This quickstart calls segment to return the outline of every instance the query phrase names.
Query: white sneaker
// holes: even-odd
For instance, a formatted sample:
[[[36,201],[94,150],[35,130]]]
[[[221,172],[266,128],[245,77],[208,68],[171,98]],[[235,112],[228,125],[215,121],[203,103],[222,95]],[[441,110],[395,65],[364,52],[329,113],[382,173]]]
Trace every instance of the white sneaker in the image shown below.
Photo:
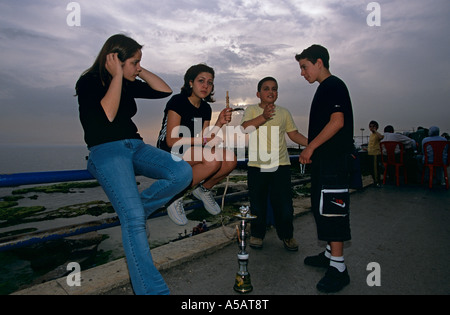
[[[221,212],[221,208],[219,206],[216,202],[213,195],[212,194],[211,190],[205,188],[201,185],[199,185],[192,193],[196,198],[202,201],[205,208],[210,214],[215,215],[219,214]]]
[[[180,225],[185,225],[189,222],[185,214],[183,200],[183,198],[181,197],[170,204],[167,208],[167,212],[169,217],[175,224]]]

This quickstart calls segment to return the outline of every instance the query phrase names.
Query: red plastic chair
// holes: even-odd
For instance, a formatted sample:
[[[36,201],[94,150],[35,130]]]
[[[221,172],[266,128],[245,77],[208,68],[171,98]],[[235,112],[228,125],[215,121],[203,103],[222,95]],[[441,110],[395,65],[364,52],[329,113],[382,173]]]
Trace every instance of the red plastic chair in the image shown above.
[[[404,162],[404,146],[401,142],[391,141],[380,142],[381,153],[381,159],[384,166],[383,183],[384,185],[386,181],[388,166],[395,166],[396,184],[399,187],[399,171],[400,167],[403,167],[404,173],[404,180],[407,185],[407,175],[406,168]],[[397,155],[395,152],[397,147],[398,147],[400,151]]]
[[[425,170],[427,166],[429,170],[429,187],[431,190],[432,186],[434,170],[437,167],[442,167],[444,172],[444,176],[446,184],[446,189],[449,189],[449,185],[447,168],[448,168],[450,160],[448,154],[449,149],[447,149],[447,161],[448,162],[444,163],[443,156],[444,151],[446,147],[450,145],[450,141],[440,141],[430,141],[425,143],[423,147],[423,152],[425,159],[422,174],[422,178],[421,183],[423,184],[424,180]],[[429,163],[427,151],[429,145],[433,152],[433,162]]]

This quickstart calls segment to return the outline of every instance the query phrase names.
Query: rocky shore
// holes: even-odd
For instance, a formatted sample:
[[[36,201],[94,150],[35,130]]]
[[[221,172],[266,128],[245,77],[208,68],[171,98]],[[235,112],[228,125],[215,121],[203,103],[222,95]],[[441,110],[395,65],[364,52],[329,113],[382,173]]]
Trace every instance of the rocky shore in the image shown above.
[[[96,220],[116,216],[105,194],[95,181],[80,183],[61,184],[30,187],[0,188],[0,238],[4,239],[19,234],[33,232]],[[6,252],[0,252],[1,271],[0,294],[7,294],[18,289],[44,282],[64,276],[69,272],[66,268],[68,262],[77,262],[85,269],[123,257],[123,250],[121,245],[120,226],[109,229],[30,246]],[[227,202],[220,216],[214,217],[210,215],[201,207],[188,211],[189,224],[183,228],[167,222],[167,216],[148,220],[151,235],[149,241],[152,248],[188,237],[198,230],[198,225],[205,219],[207,227],[213,229],[229,222],[233,217],[239,206],[246,202],[238,199],[231,202]],[[235,170],[228,181],[217,186],[216,196],[221,196],[227,188],[227,195],[247,190],[246,171]],[[140,191],[151,185],[152,180],[144,177],[137,177]],[[187,210],[195,203],[188,196],[185,201]],[[295,174],[295,179],[300,176]]]

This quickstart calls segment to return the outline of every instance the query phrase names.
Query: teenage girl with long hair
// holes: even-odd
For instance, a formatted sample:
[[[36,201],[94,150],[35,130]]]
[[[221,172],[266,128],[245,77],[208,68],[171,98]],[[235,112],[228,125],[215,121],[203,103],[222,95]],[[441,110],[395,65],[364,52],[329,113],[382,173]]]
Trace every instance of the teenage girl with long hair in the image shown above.
[[[155,99],[169,97],[172,92],[171,88],[159,77],[141,66],[142,46],[129,37],[119,34],[111,37],[106,41],[93,65],[81,75],[76,85],[79,107],[80,120],[84,130],[84,137],[90,152],[88,162],[88,170],[98,180],[118,215],[121,225],[123,245],[133,288],[136,294],[169,294],[169,289],[153,263],[146,231],[146,219],[155,211],[166,204],[178,193],[191,183],[192,177],[192,170],[189,164],[180,159],[173,158],[169,153],[144,143],[132,119],[137,111],[135,98]],[[150,187],[139,193],[135,177],[136,173],[156,180]]]

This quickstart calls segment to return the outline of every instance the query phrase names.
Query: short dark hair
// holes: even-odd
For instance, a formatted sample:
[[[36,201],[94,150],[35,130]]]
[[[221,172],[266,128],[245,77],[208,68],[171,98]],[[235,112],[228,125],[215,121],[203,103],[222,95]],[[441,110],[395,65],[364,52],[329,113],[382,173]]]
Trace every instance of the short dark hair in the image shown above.
[[[272,81],[276,83],[278,86],[277,80],[275,78],[268,76],[270,77],[266,77],[259,81],[258,85],[257,86],[257,91],[260,92],[263,84],[268,81]]]
[[[378,130],[379,126],[379,125],[377,121],[372,120],[372,121],[369,122],[369,126],[372,125],[376,127]]]
[[[320,45],[315,44],[302,51],[302,53],[296,55],[295,58],[298,62],[302,59],[306,59],[310,61],[311,63],[316,64],[317,60],[321,59],[325,68],[329,70],[329,61],[330,57],[327,49],[324,47]]]
[[[388,125],[384,128],[384,132],[393,133],[394,133],[394,129],[392,125]]]

